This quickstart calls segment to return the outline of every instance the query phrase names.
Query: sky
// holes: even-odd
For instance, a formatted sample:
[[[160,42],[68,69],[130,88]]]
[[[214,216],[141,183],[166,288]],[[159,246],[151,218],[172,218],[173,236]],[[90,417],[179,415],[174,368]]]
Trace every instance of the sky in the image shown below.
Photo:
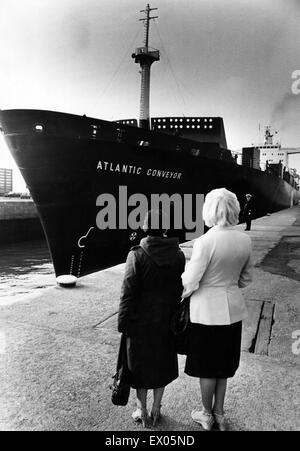
[[[150,104],[152,116],[223,116],[228,147],[235,152],[260,140],[264,126],[271,125],[277,132],[283,147],[300,147],[300,96],[291,91],[293,71],[300,70],[300,0],[152,0],[149,6],[159,8],[151,13],[159,17],[150,23],[150,46],[161,50],[161,60],[153,65],[151,71],[151,95]],[[146,8],[147,0],[0,0],[0,109],[23,108],[53,110],[111,120],[130,118],[138,118],[140,81],[139,67],[131,57],[136,47],[142,46],[144,29],[139,19],[144,16],[139,11]],[[1,136],[0,143],[0,167],[15,167]],[[290,158],[290,167],[296,167],[300,174],[300,154]],[[23,190],[24,184],[16,173],[14,190]]]

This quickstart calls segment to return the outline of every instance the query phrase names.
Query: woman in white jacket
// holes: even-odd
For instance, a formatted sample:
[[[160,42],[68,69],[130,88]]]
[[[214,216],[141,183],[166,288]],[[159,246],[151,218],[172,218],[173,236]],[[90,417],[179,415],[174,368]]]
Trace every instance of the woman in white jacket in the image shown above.
[[[252,271],[251,254],[252,250],[251,239],[245,234],[234,227],[238,222],[240,206],[235,194],[223,188],[214,190],[207,194],[203,208],[203,219],[210,230],[195,241],[192,256],[182,276],[184,289],[183,297],[190,297],[190,317],[191,321],[190,340],[185,369],[186,374],[200,378],[200,384],[203,408],[201,411],[192,411],[193,420],[201,424],[204,429],[210,430],[215,421],[221,431],[226,429],[223,409],[228,377],[233,377],[239,365],[241,343],[242,321],[247,315],[246,306],[240,289],[249,284],[252,279]]]

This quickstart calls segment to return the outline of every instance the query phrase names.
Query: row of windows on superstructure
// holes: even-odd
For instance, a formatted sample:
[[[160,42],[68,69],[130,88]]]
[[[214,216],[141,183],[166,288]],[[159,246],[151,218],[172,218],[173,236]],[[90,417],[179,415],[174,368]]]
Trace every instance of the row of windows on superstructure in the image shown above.
[[[213,122],[213,119],[211,118],[186,118],[158,118],[156,119],[152,119],[153,123],[159,122],[157,123],[164,122],[162,123],[169,122],[202,122],[200,121],[209,122]],[[123,120],[117,121],[117,123],[128,124],[135,124],[136,122],[137,121],[130,119],[132,120]]]
[[[285,156],[285,153],[277,153],[277,156]],[[267,153],[262,153],[262,156],[267,156]],[[274,155],[272,152],[271,155]],[[270,155],[269,153],[268,155]]]
[[[153,119],[153,121],[154,123],[159,122],[157,123],[164,122],[202,122],[200,121],[209,122],[213,122],[213,119],[211,118],[171,118],[155,118],[157,119]]]
[[[186,125],[184,128],[184,125],[180,125],[174,124],[176,125],[157,125],[158,130],[159,129],[163,128],[161,129],[171,128],[171,129],[175,128],[175,129],[179,128],[183,129],[182,128],[190,129],[189,128],[195,129],[195,128],[199,129],[202,127],[199,125]],[[206,129],[208,128],[211,129],[214,127],[211,125],[204,125],[203,128]]]
[[[129,124],[133,125],[136,124],[136,120],[119,120],[121,121],[117,121],[117,123],[126,124],[131,125]]]

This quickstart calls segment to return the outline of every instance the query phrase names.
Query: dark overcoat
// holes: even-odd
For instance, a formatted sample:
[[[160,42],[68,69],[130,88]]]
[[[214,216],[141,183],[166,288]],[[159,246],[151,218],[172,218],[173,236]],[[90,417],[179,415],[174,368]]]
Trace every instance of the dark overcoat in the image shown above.
[[[245,222],[248,219],[252,219],[253,215],[253,203],[252,199],[245,201],[245,203],[243,209],[243,215]]]
[[[128,255],[127,259],[124,279],[122,287],[118,323],[118,329],[127,335],[127,351],[132,387],[150,389],[164,387],[178,377],[178,363],[174,343],[174,339],[170,330],[170,320],[181,298],[182,290],[181,274],[184,272],[185,258],[183,252],[179,249],[177,238],[149,237],[141,241],[140,245],[132,248]]]

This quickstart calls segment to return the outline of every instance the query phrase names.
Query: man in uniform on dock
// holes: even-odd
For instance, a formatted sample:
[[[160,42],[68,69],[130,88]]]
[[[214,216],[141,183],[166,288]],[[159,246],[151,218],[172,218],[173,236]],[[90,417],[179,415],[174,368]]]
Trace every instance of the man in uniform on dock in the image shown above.
[[[243,212],[243,220],[244,220],[246,224],[246,228],[245,229],[246,231],[250,231],[251,229],[251,223],[253,211],[252,200],[252,195],[250,194],[246,194],[246,201],[244,205]]]

